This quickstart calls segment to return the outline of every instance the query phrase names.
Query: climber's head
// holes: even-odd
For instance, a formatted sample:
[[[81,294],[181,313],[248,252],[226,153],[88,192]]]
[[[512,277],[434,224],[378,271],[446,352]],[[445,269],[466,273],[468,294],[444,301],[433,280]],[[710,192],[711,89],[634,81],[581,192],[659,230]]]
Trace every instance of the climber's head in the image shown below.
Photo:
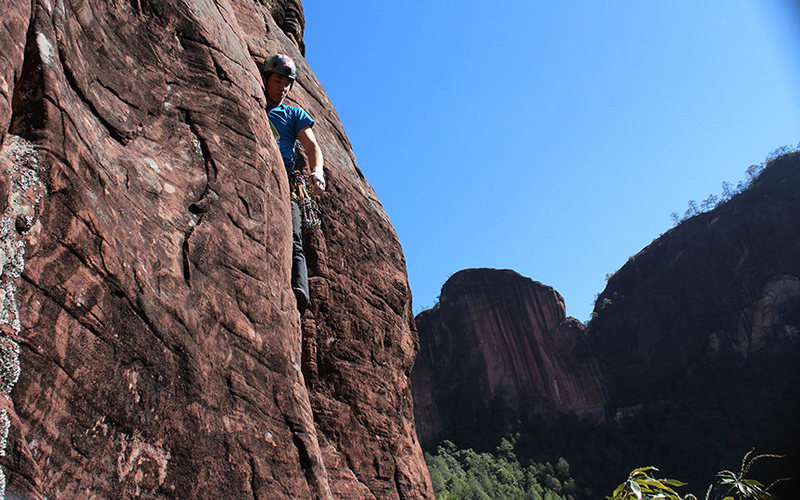
[[[281,103],[293,86],[297,73],[294,61],[288,56],[284,54],[275,54],[264,61],[261,71],[262,78],[265,86],[266,96],[272,105],[276,105]]]

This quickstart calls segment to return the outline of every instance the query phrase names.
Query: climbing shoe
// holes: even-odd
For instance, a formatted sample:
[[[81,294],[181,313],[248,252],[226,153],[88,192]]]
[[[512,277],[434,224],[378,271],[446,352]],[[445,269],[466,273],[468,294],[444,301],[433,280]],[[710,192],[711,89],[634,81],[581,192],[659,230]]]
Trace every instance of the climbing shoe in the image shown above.
[[[297,307],[301,317],[307,308],[309,304],[310,300],[308,295],[306,291],[298,287],[293,289],[297,303]]]

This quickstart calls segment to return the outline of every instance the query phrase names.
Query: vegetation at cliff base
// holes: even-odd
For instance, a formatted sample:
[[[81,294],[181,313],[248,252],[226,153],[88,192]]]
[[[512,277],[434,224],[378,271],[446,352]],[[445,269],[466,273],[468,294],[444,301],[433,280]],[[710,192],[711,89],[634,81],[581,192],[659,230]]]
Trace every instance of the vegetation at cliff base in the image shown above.
[[[425,454],[437,500],[476,499],[494,499],[571,500],[594,497],[589,491],[580,491],[573,479],[569,477],[569,464],[561,457],[556,466],[546,463],[530,463],[523,466],[514,452],[513,436],[511,440],[503,438],[500,445],[494,453],[478,453],[471,449],[460,450],[451,442],[445,441],[439,446],[435,455]],[[775,480],[768,487],[748,475],[755,462],[765,458],[785,458],[775,455],[755,455],[752,450],[744,455],[739,472],[724,470],[717,473],[714,481],[705,491],[704,500],[779,500],[769,490],[782,479]],[[699,500],[693,493],[678,493],[687,484],[678,480],[657,477],[658,468],[651,466],[634,469],[625,481],[617,486],[607,500]]]
[[[492,499],[575,500],[575,481],[569,477],[569,466],[563,458],[554,466],[549,463],[520,463],[514,451],[513,436],[511,439],[503,438],[494,453],[478,453],[471,449],[458,449],[451,441],[444,441],[437,449],[436,454],[425,453],[425,457],[430,473],[437,500],[473,499],[477,500]]]
[[[611,493],[633,468],[651,464],[660,467],[665,477],[673,477],[689,484],[680,490],[682,495],[692,494],[704,500],[707,486],[716,479],[719,469],[737,470],[743,455],[753,448],[788,455],[784,460],[766,460],[750,469],[748,478],[768,485],[777,478],[797,477],[800,449],[800,428],[796,417],[800,402],[796,388],[800,382],[800,348],[794,340],[776,342],[745,360],[721,360],[712,367],[698,368],[692,379],[670,395],[669,400],[608,423],[593,422],[571,414],[533,417],[517,426],[501,443],[496,449],[468,448],[473,445],[442,441],[434,454],[425,454],[437,498],[551,498],[600,499]],[[777,484],[774,492],[783,498],[791,498],[798,481],[793,480]]]

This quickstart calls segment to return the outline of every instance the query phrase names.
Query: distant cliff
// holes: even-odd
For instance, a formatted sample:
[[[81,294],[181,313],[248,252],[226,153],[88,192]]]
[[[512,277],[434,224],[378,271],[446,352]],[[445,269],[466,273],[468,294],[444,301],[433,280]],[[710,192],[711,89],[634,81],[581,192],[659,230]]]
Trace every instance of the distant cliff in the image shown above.
[[[10,419],[7,454],[0,463],[8,478],[8,492],[28,498],[431,498],[430,481],[414,429],[409,376],[418,347],[402,249],[381,204],[358,167],[346,134],[328,97],[303,58],[303,10],[299,0],[35,1],[0,3],[0,207],[3,211],[0,274],[0,403]],[[324,225],[308,242],[313,304],[301,322],[290,286],[290,215],[287,177],[264,111],[264,95],[256,64],[275,52],[289,53],[300,69],[289,103],[303,105],[316,120],[315,133],[324,152],[329,190],[319,198]]]
[[[422,347],[417,359],[412,378],[418,431],[424,446],[444,437],[472,443],[482,435],[493,435],[527,415],[573,410],[579,414],[601,416],[604,410],[604,399],[598,368],[590,352],[584,326],[577,320],[566,317],[563,299],[555,290],[508,270],[472,269],[458,272],[445,283],[437,306],[416,316]]]
[[[700,368],[719,357],[745,358],[774,339],[800,337],[800,153],[792,153],[772,161],[747,189],[711,211],[692,217],[666,233],[633,257],[610,278],[605,289],[598,298],[588,332],[605,380],[610,408],[616,410],[665,398]]]
[[[800,154],[792,153],[772,161],[747,189],[710,211],[687,220],[658,238],[615,273],[599,296],[588,328],[564,315],[563,301],[556,291],[510,271],[482,269],[459,271],[444,285],[438,305],[416,317],[422,347],[412,377],[419,436],[426,447],[442,438],[454,439],[465,445],[493,445],[501,432],[517,421],[568,410],[600,420],[626,415],[652,404],[662,404],[691,378],[717,361],[743,359],[776,340],[796,344],[800,336]]]

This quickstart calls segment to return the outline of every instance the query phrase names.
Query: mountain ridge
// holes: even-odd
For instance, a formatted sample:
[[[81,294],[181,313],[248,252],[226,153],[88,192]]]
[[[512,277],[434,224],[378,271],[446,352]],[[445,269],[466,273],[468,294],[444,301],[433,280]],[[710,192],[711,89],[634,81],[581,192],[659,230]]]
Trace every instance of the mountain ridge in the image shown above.
[[[562,353],[545,346],[558,336],[535,319],[536,314],[516,315],[504,309],[503,303],[523,300],[517,285],[501,285],[512,270],[482,270],[484,284],[456,290],[449,279],[435,308],[416,315],[422,348],[411,380],[417,402],[418,429],[423,446],[429,447],[441,439],[451,439],[465,446],[490,447],[518,421],[538,416],[572,411],[599,421],[611,421],[636,413],[649,406],[663,404],[693,376],[717,359],[743,359],[776,338],[796,339],[800,326],[800,258],[800,196],[800,153],[791,152],[771,160],[748,188],[709,211],[689,218],[660,236],[609,277],[605,290],[598,295],[592,319],[585,326],[573,319],[582,341]],[[549,353],[532,361],[538,371],[548,356],[564,359],[562,371],[548,373],[544,386],[577,375],[587,364],[596,368],[596,380],[577,389],[585,401],[602,401],[601,410],[592,412],[581,406],[557,408],[550,402],[525,397],[526,408],[515,401],[504,402],[505,414],[498,415],[489,403],[492,392],[473,388],[492,387],[488,364],[514,365],[501,348],[502,335],[534,330],[543,339],[538,346]],[[446,353],[456,348],[463,352],[482,352],[482,357],[457,377],[450,365],[470,358],[447,359]],[[563,299],[554,291],[554,298],[529,300],[528,310],[553,307],[563,310]],[[441,311],[480,293],[489,296],[480,303],[445,314]],[[456,415],[472,415],[483,422],[468,431]],[[508,387],[525,386],[529,381],[511,376],[505,382]],[[474,438],[479,428],[488,429],[484,440]],[[432,363],[431,349],[444,354]],[[537,283],[520,275],[520,282]],[[457,272],[453,278],[476,269]]]

